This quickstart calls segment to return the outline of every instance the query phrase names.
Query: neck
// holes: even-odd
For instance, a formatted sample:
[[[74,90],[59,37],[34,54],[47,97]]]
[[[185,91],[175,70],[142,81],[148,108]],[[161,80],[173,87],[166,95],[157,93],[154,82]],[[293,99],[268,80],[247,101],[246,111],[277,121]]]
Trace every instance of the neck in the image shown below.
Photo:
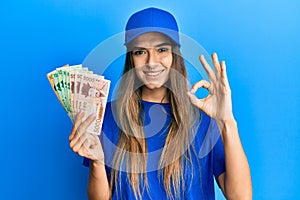
[[[144,86],[142,90],[142,99],[145,101],[160,103],[168,103],[169,101],[166,95],[167,93],[167,88],[163,87],[156,89],[150,89]]]

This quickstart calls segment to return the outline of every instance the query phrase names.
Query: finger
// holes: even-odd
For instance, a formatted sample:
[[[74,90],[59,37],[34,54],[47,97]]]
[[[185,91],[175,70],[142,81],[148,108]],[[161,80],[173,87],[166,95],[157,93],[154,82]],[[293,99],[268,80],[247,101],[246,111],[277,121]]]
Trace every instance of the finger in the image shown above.
[[[80,125],[82,121],[83,115],[84,117],[84,112],[82,111],[80,111],[76,117],[75,123],[74,123],[71,134],[70,134],[69,138],[70,142],[72,140],[74,136],[77,131],[77,129]]]
[[[228,79],[226,70],[226,66],[225,61],[222,61],[221,64],[221,77],[225,80],[225,84],[226,82],[229,86],[228,82]]]
[[[85,119],[87,120],[83,121],[78,129],[79,129],[79,131],[83,130],[86,131],[86,130],[96,118],[96,117],[95,113],[94,113],[90,115]]]
[[[78,152],[79,155],[90,159],[94,161],[98,161],[102,163],[102,164],[106,164],[104,162],[104,155],[99,152],[91,151],[83,147],[84,148],[81,148]]]
[[[207,89],[211,94],[212,92],[211,84],[207,81],[205,80],[201,80],[199,81],[192,86],[191,93],[195,94],[194,93],[200,88],[203,87]]]
[[[89,133],[90,139],[90,144],[89,148],[85,148],[86,153],[91,159],[101,161],[105,162],[104,161],[104,154],[102,146],[98,135],[90,134]],[[97,147],[97,151],[96,149]]]
[[[93,136],[92,138],[91,134],[84,134],[76,141],[78,142],[74,145],[73,150],[74,152],[78,152],[82,147],[86,148],[87,150],[91,149],[91,146],[95,146],[96,145],[94,139],[93,141]]]
[[[92,138],[87,138],[81,145],[78,150],[77,153],[81,156],[89,158],[93,160],[99,160],[102,158],[100,157],[99,159],[100,154],[101,156],[101,151],[97,152],[99,151],[93,151],[91,147],[93,144]]]
[[[191,103],[200,109],[202,109],[204,104],[204,103],[202,99],[198,99],[193,93],[189,92],[187,93],[190,99]]]
[[[88,128],[91,123],[95,120],[96,116],[95,114],[91,114],[85,121],[81,123],[76,132],[76,133],[72,139],[72,141],[70,143],[71,149],[74,146],[77,141],[81,136],[81,135],[85,133],[87,128]]]
[[[86,146],[84,145],[82,145],[77,152],[77,154],[83,157],[84,157],[88,158],[93,159],[91,155],[92,155],[91,151],[90,151],[84,147]]]
[[[93,135],[88,133],[87,134],[83,134],[77,141],[76,144],[74,144],[73,148],[72,148],[74,152],[79,152],[80,148],[81,150],[83,146],[85,148],[88,150],[92,150],[91,149],[95,148],[96,144],[97,146],[97,141],[96,139],[98,138],[93,137]],[[96,137],[98,137],[97,135]]]
[[[218,57],[216,53],[215,52],[212,54],[212,58],[213,64],[216,70],[216,76],[218,77],[220,75],[221,71],[221,69]]]
[[[94,158],[90,155],[92,155],[89,150],[87,150],[83,145],[82,148],[79,149],[78,154],[83,157],[90,158],[88,159],[92,159]]]
[[[225,61],[222,61],[221,64],[221,71],[222,83],[224,86],[225,91],[224,89],[224,91],[226,94],[230,94],[231,92],[231,91],[228,78],[227,76],[226,67]]]
[[[84,135],[81,135],[71,148],[72,148],[74,152],[78,153],[81,148],[82,148],[84,142],[85,143],[87,139],[87,134],[82,134]]]
[[[207,72],[209,79],[213,81],[216,80],[216,77],[214,72],[206,60],[203,55],[199,55],[201,56],[199,58],[202,65],[206,72]]]
[[[97,135],[90,134],[91,138],[91,144],[90,148],[92,149],[96,148],[94,147],[98,145],[99,144],[100,144],[99,136]]]

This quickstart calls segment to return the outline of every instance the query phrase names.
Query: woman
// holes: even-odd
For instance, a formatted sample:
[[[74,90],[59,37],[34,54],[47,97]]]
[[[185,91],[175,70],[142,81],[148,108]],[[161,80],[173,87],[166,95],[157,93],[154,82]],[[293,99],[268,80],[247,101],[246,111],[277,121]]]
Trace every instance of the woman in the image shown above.
[[[236,122],[232,112],[231,92],[226,73],[225,61],[219,62],[216,53],[212,55],[215,73],[202,55],[200,61],[207,73],[210,81],[200,80],[188,92],[187,72],[180,51],[180,45],[177,22],[170,13],[156,8],[148,8],[133,14],[126,24],[125,43],[127,51],[125,64],[116,102],[107,104],[101,138],[87,133],[86,129],[96,117],[90,116],[82,122],[83,112],[78,115],[70,136],[70,145],[74,152],[90,160],[90,174],[88,188],[89,199],[214,199],[214,190],[213,178],[214,176],[225,197],[229,199],[252,199],[252,190],[250,172],[247,160],[240,141]],[[201,86],[209,90],[209,95],[203,99],[198,99],[194,94]]]

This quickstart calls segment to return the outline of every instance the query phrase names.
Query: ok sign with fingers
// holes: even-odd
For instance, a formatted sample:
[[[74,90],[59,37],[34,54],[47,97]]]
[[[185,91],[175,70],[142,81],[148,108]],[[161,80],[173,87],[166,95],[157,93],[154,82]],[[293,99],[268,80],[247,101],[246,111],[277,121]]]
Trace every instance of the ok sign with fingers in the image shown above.
[[[224,122],[224,121],[233,119],[232,108],[231,91],[228,80],[226,70],[226,66],[223,60],[220,64],[216,53],[212,53],[212,59],[215,70],[215,73],[207,62],[203,55],[200,56],[200,61],[208,75],[210,83],[205,80],[201,80],[193,85],[191,90],[188,94],[192,103],[211,117],[218,121]],[[194,94],[200,87],[206,88],[209,92],[208,96],[202,99],[198,99]]]

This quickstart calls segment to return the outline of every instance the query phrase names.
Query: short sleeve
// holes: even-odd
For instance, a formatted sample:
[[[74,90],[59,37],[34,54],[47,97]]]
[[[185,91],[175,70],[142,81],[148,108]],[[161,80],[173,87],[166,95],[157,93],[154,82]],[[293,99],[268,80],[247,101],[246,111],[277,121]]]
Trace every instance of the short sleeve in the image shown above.
[[[90,166],[90,159],[83,157],[83,166],[88,167]]]

